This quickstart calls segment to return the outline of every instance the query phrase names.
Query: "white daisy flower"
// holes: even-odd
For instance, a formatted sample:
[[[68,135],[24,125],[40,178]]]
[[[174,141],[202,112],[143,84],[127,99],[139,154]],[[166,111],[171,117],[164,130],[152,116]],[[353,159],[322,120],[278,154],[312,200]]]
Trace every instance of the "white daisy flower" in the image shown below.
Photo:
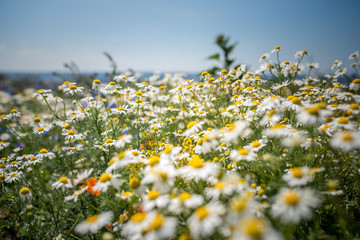
[[[190,160],[188,165],[180,168],[178,170],[180,175],[184,176],[187,180],[191,180],[194,179],[195,181],[202,180],[210,180],[208,179],[219,171],[219,166],[213,163],[207,162],[206,162],[198,156],[200,155],[194,155]]]
[[[121,175],[117,174],[114,175],[108,172],[106,172],[99,177],[99,181],[97,181],[95,186],[94,187],[94,191],[106,192],[109,186],[112,186],[117,189],[120,185],[120,180],[116,179]]]
[[[81,194],[86,191],[87,188],[88,190],[88,187],[83,187],[85,188],[82,188],[79,190],[74,191],[74,193],[72,195],[68,196],[67,195],[64,199],[64,201],[69,201],[74,200],[72,201],[76,202]]]
[[[65,188],[72,188],[73,186],[71,182],[68,177],[63,176],[65,177],[62,177],[56,182],[52,184],[52,187],[56,189],[61,188],[64,192]]]
[[[155,208],[156,207],[161,208],[165,208],[168,204],[170,200],[169,196],[167,195],[161,195],[159,191],[154,189],[148,192],[144,198],[143,202],[143,206],[145,211],[149,211]]]
[[[227,132],[223,133],[223,140],[228,143],[230,142],[237,143],[240,136],[241,137],[245,137],[251,134],[252,133],[251,129],[248,128],[248,122],[244,121],[238,121],[236,122],[231,124],[229,127]]]
[[[88,234],[86,233],[90,232],[94,234],[98,231],[103,227],[111,223],[111,222],[113,218],[113,213],[110,211],[106,212],[104,212],[98,215],[93,215],[89,217],[84,221],[77,225],[74,230],[77,233],[81,235]]]
[[[41,159],[41,160],[46,157],[50,159],[51,159],[55,158],[55,154],[51,152],[50,152],[46,149],[44,148],[39,151],[39,152],[36,156],[36,158]]]
[[[193,121],[192,121],[187,124],[187,128],[185,132],[182,134],[186,137],[189,137],[197,132],[198,132],[202,129],[202,125],[204,124],[203,122],[199,122],[197,123]]]
[[[222,217],[225,213],[225,209],[220,203],[216,202],[210,202],[209,204],[200,207],[196,209],[194,213],[187,221],[191,236],[197,239],[201,237],[205,237],[209,236],[221,225],[223,221]]]
[[[93,170],[91,167],[91,169],[83,171],[83,172],[77,174],[77,175],[74,181],[74,186],[78,185],[79,184],[85,180],[87,180],[90,174],[91,174]]]
[[[309,189],[294,189],[282,188],[279,194],[275,197],[276,201],[271,208],[271,213],[273,217],[280,218],[281,222],[288,223],[299,223],[303,219],[310,219],[312,216],[312,209],[317,208],[320,204],[320,199],[316,195],[314,191]]]
[[[76,84],[73,84],[69,86],[64,88],[63,91],[63,92],[68,94],[73,95],[78,92],[82,92],[84,89],[84,87],[77,87]]]
[[[231,151],[230,156],[231,159],[236,162],[244,160],[249,162],[251,161],[255,161],[257,155],[254,151],[243,148],[238,149],[240,150],[235,150]]]
[[[152,240],[165,239],[169,239],[174,236],[176,230],[177,222],[176,218],[172,217],[167,217],[163,215],[160,213],[150,213],[149,220],[149,225],[147,229],[146,233],[143,237],[144,240]]]
[[[24,187],[20,189],[19,193],[20,197],[23,201],[30,200],[31,200],[32,196],[32,193],[28,187]]]
[[[338,132],[334,134],[334,135],[330,141],[330,145],[334,148],[336,148],[346,152],[348,152],[355,149],[359,149],[360,147],[360,132],[358,131],[341,131],[343,132]]]
[[[253,240],[257,239],[266,240],[281,240],[282,236],[272,228],[268,222],[263,218],[261,218],[253,216],[248,216],[243,218],[236,224],[235,229],[235,230],[232,235],[233,239],[244,240]]]
[[[290,169],[286,172],[288,173],[282,176],[283,179],[290,187],[303,186],[312,181],[313,181],[314,177],[314,173],[309,167],[305,166],[301,167],[302,168],[299,167]]]
[[[172,199],[171,200],[169,205],[168,208],[171,212],[178,214],[189,211],[190,209],[194,209],[199,207],[200,206],[204,203],[204,199],[201,195],[195,194],[191,194],[187,192],[183,192],[176,197]]]

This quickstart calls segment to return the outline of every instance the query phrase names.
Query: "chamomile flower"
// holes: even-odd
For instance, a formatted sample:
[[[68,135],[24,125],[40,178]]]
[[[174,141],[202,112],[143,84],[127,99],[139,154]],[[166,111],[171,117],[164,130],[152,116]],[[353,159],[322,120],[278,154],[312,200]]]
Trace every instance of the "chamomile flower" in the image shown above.
[[[304,219],[306,220],[312,218],[312,209],[317,208],[320,204],[320,199],[316,195],[313,190],[309,189],[294,189],[282,188],[279,193],[275,198],[275,202],[271,208],[271,214],[276,218],[280,218],[281,221],[285,223],[297,223]]]
[[[149,226],[145,229],[143,239],[148,240],[168,239],[174,236],[176,230],[177,222],[176,218],[172,217],[167,217],[160,213],[150,213],[149,220]]]
[[[145,211],[149,211],[155,208],[156,207],[161,208],[165,208],[168,204],[170,199],[168,195],[165,194],[161,195],[161,194],[158,190],[154,189],[153,189],[149,191],[144,198],[143,206]]]
[[[117,154],[117,155],[110,159],[109,166],[105,171],[107,173],[115,171],[117,169],[123,168],[132,163],[138,163],[141,161],[137,158],[133,158],[132,155],[133,154],[129,151],[125,151],[127,152],[121,152]]]
[[[259,239],[264,240],[281,240],[282,236],[272,228],[268,222],[263,218],[261,218],[253,216],[246,216],[248,217],[241,218],[241,219],[235,226],[235,230],[232,235],[234,239],[245,240],[255,240]]]
[[[113,218],[113,213],[110,211],[106,212],[104,212],[97,215],[93,215],[89,217],[84,221],[77,225],[74,230],[77,234],[84,235],[90,232],[94,234],[100,230],[103,227],[111,223],[111,222]]]
[[[64,192],[65,188],[72,188],[73,186],[70,179],[64,176],[65,177],[62,177],[56,182],[52,184],[52,187],[56,189],[61,188]]]
[[[187,221],[191,236],[197,239],[201,237],[208,237],[220,226],[223,221],[222,217],[225,213],[225,208],[218,202],[211,202],[208,204],[200,207],[196,209],[194,213]]]
[[[122,229],[122,231],[127,238],[136,240],[144,238],[143,237],[144,230],[149,226],[149,225],[153,217],[152,214],[144,212],[138,212],[136,213],[130,217],[130,220],[126,223],[124,225]]]
[[[88,170],[84,170],[83,172],[78,173],[74,181],[74,186],[76,186],[85,180],[87,180],[92,172],[93,170],[92,168]]]
[[[200,138],[197,140],[197,144],[195,148],[195,153],[200,154],[205,154],[216,148],[218,145],[218,141],[216,140],[217,136],[218,135],[213,132],[212,132],[205,134],[204,137]]]
[[[239,148],[241,149],[231,151],[230,156],[231,159],[236,162],[241,161],[246,161],[250,162],[251,161],[255,161],[255,160],[257,156],[255,152],[251,150],[244,148]]]
[[[186,137],[189,137],[195,133],[200,131],[202,128],[203,122],[199,122],[197,123],[193,121],[192,121],[187,124],[186,131],[182,134]]]
[[[290,169],[286,172],[288,173],[282,176],[283,179],[290,187],[303,186],[312,181],[313,181],[314,177],[314,173],[309,167],[305,166],[303,167],[298,167]]]
[[[315,105],[311,105],[306,107],[299,112],[296,116],[299,122],[300,122],[305,125],[312,125],[325,122],[325,118],[331,115],[330,111],[326,109],[326,103],[325,105],[321,104],[317,104]]]
[[[64,88],[63,91],[63,92],[68,94],[73,95],[78,92],[82,92],[84,89],[84,87],[77,87],[76,84],[71,84],[71,85]]]
[[[182,192],[176,197],[170,200],[170,205],[169,203],[168,209],[172,212],[178,214],[182,213],[187,212],[191,209],[193,209],[197,208],[203,204],[204,203],[204,199],[201,195],[195,194],[191,194],[188,192]]]
[[[65,197],[64,200],[65,201],[69,201],[74,200],[72,201],[77,202],[78,199],[80,195],[88,189],[88,187],[84,187],[79,190],[73,191],[75,192],[71,195]]]
[[[330,141],[330,145],[334,148],[336,148],[343,151],[348,152],[352,150],[359,149],[360,147],[360,132],[356,131],[342,131],[335,133],[331,140]]]
[[[109,186],[113,186],[116,190],[120,185],[120,180],[117,178],[121,175],[117,174],[112,174],[108,172],[104,172],[99,178],[99,179],[94,187],[94,191],[106,192],[107,191]]]
[[[45,158],[47,158],[51,159],[55,158],[55,154],[53,152],[49,152],[47,149],[43,148],[42,148],[36,156],[36,158],[41,159],[41,160]]]
[[[351,82],[349,86],[350,90],[358,91],[360,88],[360,79],[358,78],[355,79]]]
[[[5,178],[5,182],[9,183],[14,182],[21,179],[21,177],[23,173],[24,172],[18,171],[13,171],[9,173],[8,173]]]
[[[20,189],[19,193],[20,197],[23,201],[30,200],[31,200],[32,196],[32,194],[31,190],[27,187],[24,187]]]
[[[250,128],[249,130],[248,124],[249,126],[248,122],[244,121],[238,121],[234,123],[233,123],[229,126],[228,131],[224,132],[223,135],[223,140],[228,143],[230,142],[237,143],[240,137],[245,137],[251,134],[252,132]]]
[[[202,159],[201,159],[199,155],[193,155],[189,161],[188,165],[178,169],[180,175],[184,177],[188,180],[196,180],[194,181],[203,180],[207,180],[212,176],[217,173],[218,173],[219,169],[218,165],[214,164],[215,163],[206,162]]]
[[[117,148],[121,148],[125,146],[126,144],[131,143],[132,137],[131,135],[120,135],[117,139],[115,145]]]
[[[101,86],[101,81],[97,79],[95,79],[92,84],[92,89],[97,90],[99,90]]]
[[[0,141],[0,150],[2,150],[10,145],[10,143],[8,142]]]

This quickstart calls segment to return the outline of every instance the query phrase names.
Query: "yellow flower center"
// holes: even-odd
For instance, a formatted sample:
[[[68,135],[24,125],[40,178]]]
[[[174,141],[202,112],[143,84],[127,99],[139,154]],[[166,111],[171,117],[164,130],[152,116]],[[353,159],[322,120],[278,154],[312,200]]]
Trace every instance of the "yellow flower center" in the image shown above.
[[[269,111],[266,115],[268,117],[272,117],[277,111],[273,109]]]
[[[184,192],[180,194],[178,198],[179,198],[180,202],[184,202],[186,200],[191,198],[191,194],[187,192]]]
[[[129,183],[130,188],[132,189],[136,189],[140,187],[140,181],[139,179],[135,177],[136,178],[132,178]]]
[[[264,223],[261,219],[254,217],[250,217],[244,221],[244,229],[246,234],[252,238],[250,239],[261,239],[263,235],[264,227],[265,229]]]
[[[294,97],[291,99],[291,103],[298,105],[302,104],[301,103],[301,102],[300,98],[296,97]]]
[[[305,110],[311,115],[318,116],[319,114],[319,110],[321,109],[317,106],[311,106],[313,107],[309,107]]]
[[[261,146],[261,142],[258,141],[254,141],[252,144],[252,148],[256,148],[260,146]]]
[[[276,123],[275,125],[270,128],[273,130],[284,128],[286,127],[286,124],[280,123]]]
[[[117,157],[118,157],[119,160],[123,159],[123,157],[124,159],[126,155],[125,152],[120,152]],[[134,152],[133,155],[135,155]],[[138,153],[138,155],[139,155],[139,154]]]
[[[354,138],[351,132],[347,131],[345,131],[344,133],[343,131],[342,140],[346,142],[351,141],[355,140],[354,139]]]
[[[198,208],[195,212],[196,215],[200,221],[201,221],[209,215],[209,212],[207,208],[205,207],[207,206],[202,206]]]
[[[151,190],[148,194],[148,199],[152,201],[153,200],[157,199],[160,195],[160,193],[156,190]]]
[[[291,190],[285,194],[285,199],[284,199],[286,204],[292,206],[294,206],[298,204],[300,198],[299,197],[298,193],[292,190]]]
[[[97,221],[98,219],[98,215],[95,215],[88,217],[86,220],[87,223],[93,223]]]
[[[191,128],[192,127],[197,123],[193,121],[189,122],[187,125],[187,129]]]
[[[350,104],[349,108],[353,110],[358,110],[359,108],[359,104],[353,103],[351,104]]]
[[[38,130],[40,132],[44,130],[44,128],[43,127],[39,127]]]
[[[224,182],[220,181],[219,182],[215,184],[214,188],[217,189],[223,189],[226,185]]]
[[[141,222],[145,219],[146,215],[146,213],[144,212],[140,212],[135,214],[131,217],[131,221],[133,222],[137,222],[137,223]]]
[[[69,124],[66,124],[64,127],[64,129],[68,129],[67,130],[72,128],[73,127]]]
[[[39,153],[40,154],[44,154],[48,153],[48,150],[44,148],[40,150]]]
[[[112,176],[108,173],[105,173],[101,175],[99,179],[100,182],[107,182],[112,180]]]
[[[113,140],[112,139],[108,139],[107,138],[106,143],[113,143]]]
[[[337,122],[340,124],[345,124],[349,123],[349,119],[345,117],[342,116],[341,118],[340,116]]]
[[[301,178],[303,175],[301,169],[302,168],[294,168],[292,171],[293,176],[296,178]]]
[[[32,120],[36,123],[39,123],[41,121],[39,117],[36,117]]]
[[[77,88],[77,86],[76,85],[72,85],[68,88],[71,90],[76,90]]]
[[[30,189],[28,187],[24,187],[20,189],[20,194],[25,195],[29,194],[30,193]]]
[[[160,159],[160,157],[155,155],[153,157],[152,155],[149,159],[149,165],[152,166],[153,166],[159,163]]]
[[[194,168],[202,168],[204,165],[205,164],[203,159],[201,159],[199,155],[194,155],[189,162],[189,165]]]
[[[72,130],[70,130],[66,133],[71,136],[75,135],[75,132]]]
[[[171,153],[171,152],[173,148],[173,147],[170,143],[169,146],[168,144],[164,150],[164,153],[167,154]]]
[[[61,177],[59,180],[60,183],[67,184],[68,182],[68,178],[66,177]]]
[[[93,81],[93,83],[98,84],[102,83],[101,82],[100,80],[96,79]]]
[[[249,151],[246,149],[243,148],[238,150],[238,154],[244,156],[249,154]]]
[[[160,174],[159,174],[162,181],[166,181],[168,178],[168,176],[166,172],[160,172]]]
[[[244,197],[238,197],[234,199],[231,203],[231,209],[234,210],[239,213],[240,212],[244,211],[247,207],[248,203],[247,199]]]
[[[151,228],[153,230],[157,230],[161,228],[162,227],[165,220],[165,217],[163,215],[159,214],[157,214],[151,223],[150,229]]]
[[[352,82],[352,83],[359,84],[360,84],[360,79],[354,79]]]

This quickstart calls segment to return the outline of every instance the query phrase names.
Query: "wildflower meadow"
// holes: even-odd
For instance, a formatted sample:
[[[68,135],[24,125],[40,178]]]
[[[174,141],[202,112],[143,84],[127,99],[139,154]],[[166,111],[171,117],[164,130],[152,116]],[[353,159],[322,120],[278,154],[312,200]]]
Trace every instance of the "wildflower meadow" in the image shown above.
[[[135,73],[130,74],[112,73],[110,83],[89,77],[87,84],[67,78],[55,89],[40,89],[28,88],[15,95],[0,91],[0,188],[0,239],[152,239],[234,239],[257,240],[300,239],[354,239],[360,236],[360,78],[359,53],[350,54],[351,66],[343,66],[339,59],[330,66],[334,74],[321,77],[314,76],[313,69],[319,67],[317,63],[305,64],[309,53],[305,50],[297,52],[293,59],[282,60],[282,47],[276,46],[271,53],[261,56],[261,68],[252,72],[244,65],[231,69],[222,69],[214,73],[202,72],[196,80],[186,78],[181,74],[154,75],[140,82]]]

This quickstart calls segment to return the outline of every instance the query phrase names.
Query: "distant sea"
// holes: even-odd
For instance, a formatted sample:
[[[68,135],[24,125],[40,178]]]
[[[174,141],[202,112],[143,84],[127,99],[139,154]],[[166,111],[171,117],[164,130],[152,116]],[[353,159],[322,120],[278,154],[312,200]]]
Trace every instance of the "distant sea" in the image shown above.
[[[11,72],[0,72],[0,75],[3,75],[3,77],[17,81],[25,79],[31,79],[36,81],[55,82],[60,82],[64,80],[62,78],[71,79],[75,76],[70,73],[53,73],[49,72],[29,73],[15,72],[17,73]],[[106,73],[98,73],[82,73],[78,75],[93,77],[102,81],[103,82],[109,82],[110,80],[106,75]],[[186,79],[190,79],[199,80],[200,76],[200,73],[183,73],[183,77]],[[140,72],[136,74],[140,74],[139,80],[143,80],[147,79],[153,75],[154,75],[154,72]],[[159,73],[161,80],[165,76],[165,72]],[[172,75],[179,72],[170,72]]]

